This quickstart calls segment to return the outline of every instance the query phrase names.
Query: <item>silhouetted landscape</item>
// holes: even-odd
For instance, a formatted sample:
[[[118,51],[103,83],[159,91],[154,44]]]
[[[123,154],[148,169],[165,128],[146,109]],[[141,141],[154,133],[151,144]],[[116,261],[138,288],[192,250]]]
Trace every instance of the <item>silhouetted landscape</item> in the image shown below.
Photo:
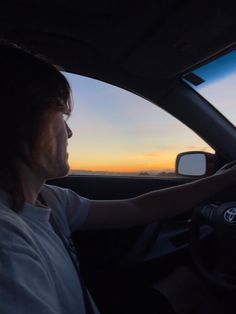
[[[151,176],[155,176],[170,177],[175,176],[175,172],[172,170],[168,170],[168,169],[163,171],[153,170],[146,171],[128,172],[120,172],[102,171],[82,170],[75,170],[74,169],[70,170],[70,172],[71,175],[100,175],[105,176],[103,175],[112,176],[147,176],[145,177]]]

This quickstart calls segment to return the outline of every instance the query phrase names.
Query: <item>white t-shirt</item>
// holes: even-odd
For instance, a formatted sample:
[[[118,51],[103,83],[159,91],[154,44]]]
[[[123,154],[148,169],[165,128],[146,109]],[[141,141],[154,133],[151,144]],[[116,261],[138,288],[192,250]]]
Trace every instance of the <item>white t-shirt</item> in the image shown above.
[[[0,314],[81,314],[85,313],[84,302],[80,282],[76,271],[70,257],[61,240],[55,232],[49,222],[50,212],[52,211],[59,221],[65,235],[70,236],[71,231],[78,229],[87,217],[89,210],[89,200],[78,195],[70,190],[48,185],[42,187],[41,194],[50,208],[38,207],[25,203],[23,210],[19,213],[15,213],[10,207],[11,202],[8,194],[0,189]],[[94,313],[99,313],[92,299],[91,299],[94,309]]]

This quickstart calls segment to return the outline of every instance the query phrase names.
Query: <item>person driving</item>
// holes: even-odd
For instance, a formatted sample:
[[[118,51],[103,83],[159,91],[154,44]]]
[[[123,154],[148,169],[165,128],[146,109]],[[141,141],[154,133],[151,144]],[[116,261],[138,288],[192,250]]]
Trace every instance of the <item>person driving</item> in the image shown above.
[[[45,59],[11,43],[1,41],[0,46],[1,82],[0,87],[1,102],[0,107],[0,142],[1,146],[0,165],[0,280],[1,314],[23,313],[48,314],[99,313],[95,304],[83,281],[77,260],[70,248],[70,237],[72,232],[79,229],[85,230],[129,227],[145,224],[175,216],[190,210],[196,204],[212,196],[236,181],[236,171],[235,167],[221,171],[211,176],[189,183],[144,194],[134,198],[119,200],[94,200],[85,198],[70,190],[45,184],[46,180],[66,176],[69,170],[67,147],[68,141],[73,135],[65,120],[72,112],[70,85],[60,70]]]

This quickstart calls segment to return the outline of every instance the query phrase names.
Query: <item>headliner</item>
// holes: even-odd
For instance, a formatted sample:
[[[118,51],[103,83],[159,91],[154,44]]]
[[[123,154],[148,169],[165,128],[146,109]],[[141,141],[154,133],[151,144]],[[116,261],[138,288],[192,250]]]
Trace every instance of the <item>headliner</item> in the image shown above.
[[[234,44],[236,33],[236,20],[234,16],[234,2],[228,1],[190,0],[186,1],[170,0],[137,2],[133,1],[101,1],[97,2],[56,0],[10,0],[0,4],[0,37],[11,39],[47,56],[54,62],[63,66],[65,70],[100,79],[151,97],[151,90],[155,90],[156,98],[163,96],[168,90],[174,86],[180,74],[196,64],[216,54],[223,49]],[[145,93],[143,89],[150,90]]]

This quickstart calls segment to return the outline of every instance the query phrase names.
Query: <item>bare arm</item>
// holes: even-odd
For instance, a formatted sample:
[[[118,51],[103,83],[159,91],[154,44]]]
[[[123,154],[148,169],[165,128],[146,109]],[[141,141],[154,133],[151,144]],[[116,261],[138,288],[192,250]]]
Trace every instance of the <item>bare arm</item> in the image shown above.
[[[87,219],[81,229],[120,228],[149,223],[158,220],[172,217],[185,212],[189,210],[198,203],[212,196],[232,184],[236,181],[236,168],[231,168],[233,169],[223,171],[214,175],[192,182],[177,186],[163,189],[143,194],[137,197],[121,200],[91,200],[91,209]]]

